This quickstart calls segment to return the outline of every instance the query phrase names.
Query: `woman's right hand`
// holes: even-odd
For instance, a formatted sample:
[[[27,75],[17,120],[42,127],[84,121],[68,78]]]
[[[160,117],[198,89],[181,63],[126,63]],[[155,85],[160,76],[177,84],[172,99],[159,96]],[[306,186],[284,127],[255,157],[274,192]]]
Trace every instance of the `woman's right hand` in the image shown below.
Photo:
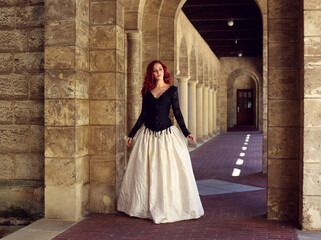
[[[126,145],[129,147],[131,145],[132,139],[133,138],[127,137],[126,141]]]

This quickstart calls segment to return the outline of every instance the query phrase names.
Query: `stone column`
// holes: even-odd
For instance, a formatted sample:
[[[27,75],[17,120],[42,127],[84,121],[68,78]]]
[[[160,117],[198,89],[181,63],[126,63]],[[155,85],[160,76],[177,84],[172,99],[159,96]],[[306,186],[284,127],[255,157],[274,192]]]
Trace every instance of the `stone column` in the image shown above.
[[[214,90],[213,93],[213,134],[216,135],[218,131],[217,128],[217,107],[218,109],[217,102],[217,91]]]
[[[127,136],[139,117],[141,111],[142,101],[142,97],[141,92],[143,79],[142,75],[141,50],[141,33],[137,31],[128,31],[127,34],[127,129],[125,133],[127,138]],[[127,155],[127,160],[129,156],[134,143],[130,148],[128,148]],[[122,173],[119,177],[119,182],[116,184],[120,184],[122,179]]]
[[[209,137],[213,137],[213,89],[211,88],[209,88],[208,97],[208,103],[209,101],[208,108],[208,133]]]
[[[208,108],[208,91],[209,87],[205,85],[203,88],[203,139],[205,139],[205,140],[209,138],[208,135],[208,120],[209,118],[208,113],[209,115]]]
[[[188,84],[188,104],[189,108],[188,113],[188,128],[191,133],[195,136],[196,136],[197,132],[196,128],[197,124],[197,115],[196,108],[197,110],[196,97],[196,86],[197,82],[195,81],[189,81]],[[197,146],[197,143],[189,143],[190,146]]]
[[[88,99],[89,61],[88,37],[89,27],[89,0],[79,1],[47,1],[45,15],[46,22],[45,41],[45,160],[45,217],[73,220],[81,219],[88,211],[89,181],[89,159],[88,155],[89,135],[89,103]]]
[[[177,77],[178,83],[179,99],[181,111],[183,115],[186,126],[188,126],[188,82],[189,76],[186,76],[180,75],[178,76]]]
[[[300,169],[302,182],[300,184],[300,224],[304,230],[321,230],[321,187],[320,183],[321,167],[321,147],[320,143],[321,139],[321,67],[321,47],[319,43],[321,36],[321,1],[310,1],[304,0],[304,7],[303,14],[304,18],[303,27],[303,39],[301,39],[304,49],[303,64],[301,67],[301,83],[302,95],[301,104],[302,108],[301,119],[301,139],[302,143],[301,150]]]
[[[123,6],[123,0],[107,1],[91,0],[90,5],[90,72],[91,76],[90,85],[90,190],[90,198],[89,207],[91,212],[98,212],[103,213],[114,212],[116,207],[116,194],[118,190],[125,165],[125,138],[127,134],[125,131],[125,70],[125,56]],[[133,67],[134,63],[129,62],[129,67]],[[130,70],[131,73],[137,70]]]
[[[204,84],[202,84],[198,83],[196,86],[196,104],[197,108],[196,111],[197,115],[196,122],[196,132],[197,142],[201,143],[204,141],[203,136],[204,138],[203,121],[203,88]]]

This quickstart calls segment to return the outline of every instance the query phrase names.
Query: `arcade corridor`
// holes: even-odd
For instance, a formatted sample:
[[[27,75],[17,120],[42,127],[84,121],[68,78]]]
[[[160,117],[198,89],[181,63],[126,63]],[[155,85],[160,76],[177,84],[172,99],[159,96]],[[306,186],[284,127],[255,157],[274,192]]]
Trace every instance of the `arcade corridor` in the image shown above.
[[[218,135],[197,149],[191,152],[193,166],[205,212],[205,216],[198,220],[184,221],[174,223],[157,225],[148,220],[132,218],[120,213],[112,214],[89,214],[83,220],[55,238],[56,240],[121,239],[135,239],[139,240],[160,239],[180,240],[197,239],[240,240],[283,239],[292,240],[297,239],[296,225],[290,222],[268,221],[266,217],[266,175],[261,173],[262,163],[262,134],[257,132],[231,132]]]

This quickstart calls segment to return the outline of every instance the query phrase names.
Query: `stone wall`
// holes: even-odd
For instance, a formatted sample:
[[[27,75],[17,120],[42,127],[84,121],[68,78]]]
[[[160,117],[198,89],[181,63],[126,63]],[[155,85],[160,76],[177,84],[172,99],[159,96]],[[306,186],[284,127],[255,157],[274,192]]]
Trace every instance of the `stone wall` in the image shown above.
[[[302,34],[301,37],[303,54],[301,64],[301,104],[302,108],[301,139],[303,145],[301,149],[301,162],[300,167],[301,171],[300,206],[300,221],[301,225],[304,230],[321,230],[321,189],[320,184],[321,162],[321,148],[320,144],[321,136],[321,51],[321,2],[317,0],[302,0],[302,18],[303,24],[301,30]]]
[[[44,207],[43,202],[44,167],[44,137],[43,116],[44,108],[43,103],[44,73],[44,1],[40,0],[23,1],[19,0],[0,1],[0,125],[0,218],[8,216],[19,218],[35,219],[43,216]]]

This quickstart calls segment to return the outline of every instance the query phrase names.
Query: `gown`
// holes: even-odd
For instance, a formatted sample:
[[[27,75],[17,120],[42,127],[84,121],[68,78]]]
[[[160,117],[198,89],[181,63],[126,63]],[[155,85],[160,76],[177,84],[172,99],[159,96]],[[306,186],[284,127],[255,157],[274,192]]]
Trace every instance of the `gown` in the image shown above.
[[[179,106],[177,87],[171,86],[160,96],[156,98],[149,92],[144,95],[143,100],[142,111],[135,125],[128,136],[133,138],[138,131],[136,141],[133,147],[122,183],[117,203],[117,210],[121,211],[131,216],[150,219],[157,224],[197,218],[201,217],[204,213],[193,172],[189,153],[184,136],[186,137],[190,134],[185,125]],[[172,106],[174,115],[182,131],[173,125],[169,117],[170,107]]]

